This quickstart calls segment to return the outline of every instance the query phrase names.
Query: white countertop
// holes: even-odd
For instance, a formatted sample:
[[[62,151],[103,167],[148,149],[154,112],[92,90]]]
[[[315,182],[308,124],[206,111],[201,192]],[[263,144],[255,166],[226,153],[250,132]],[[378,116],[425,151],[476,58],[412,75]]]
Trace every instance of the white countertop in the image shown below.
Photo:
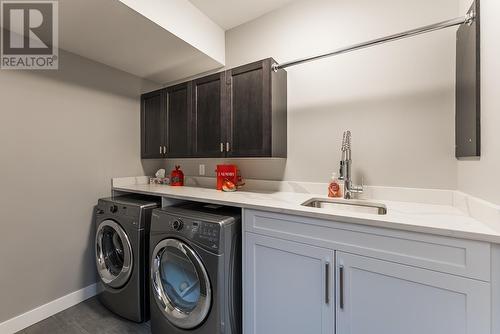
[[[331,211],[324,209],[301,206],[303,202],[313,197],[326,198],[326,196],[308,193],[302,193],[278,191],[247,191],[225,192],[199,187],[173,187],[166,185],[144,184],[114,185],[113,190],[127,192],[147,194],[177,199],[188,200],[282,213],[335,221],[424,233],[496,243],[500,243],[500,226],[484,223],[471,217],[452,205],[442,205],[380,200],[369,200],[387,205],[387,215],[364,214],[351,212]]]

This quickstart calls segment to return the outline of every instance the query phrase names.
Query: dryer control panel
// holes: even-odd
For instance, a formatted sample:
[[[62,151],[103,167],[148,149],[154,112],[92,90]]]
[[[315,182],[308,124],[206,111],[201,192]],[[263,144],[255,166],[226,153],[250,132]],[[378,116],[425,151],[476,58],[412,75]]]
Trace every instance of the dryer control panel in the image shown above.
[[[144,220],[147,218],[143,213],[148,209],[152,209],[157,207],[161,204],[158,202],[141,200],[133,196],[122,196],[120,197],[100,199],[95,209],[96,217],[100,219],[110,219],[118,221],[122,224],[130,224],[135,228],[144,228],[147,222]]]

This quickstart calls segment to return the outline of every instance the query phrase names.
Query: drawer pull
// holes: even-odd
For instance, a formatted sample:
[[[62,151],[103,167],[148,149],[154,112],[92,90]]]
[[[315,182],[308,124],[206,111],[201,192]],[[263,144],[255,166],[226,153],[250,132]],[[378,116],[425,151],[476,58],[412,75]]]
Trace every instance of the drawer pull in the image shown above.
[[[329,266],[330,266],[329,262],[326,262],[325,265],[325,304],[329,304]]]
[[[340,309],[344,309],[344,267],[345,266],[341,265],[339,267],[339,305]]]

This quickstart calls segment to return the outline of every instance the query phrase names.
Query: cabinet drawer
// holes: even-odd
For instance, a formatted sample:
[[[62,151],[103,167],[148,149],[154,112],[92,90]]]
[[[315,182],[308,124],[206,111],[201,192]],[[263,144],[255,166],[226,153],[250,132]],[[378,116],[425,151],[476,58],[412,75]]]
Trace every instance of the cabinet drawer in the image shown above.
[[[267,235],[347,252],[386,260],[418,267],[486,281],[490,281],[490,244],[483,242],[417,233],[317,219],[252,210],[244,210],[244,230],[252,232]]]

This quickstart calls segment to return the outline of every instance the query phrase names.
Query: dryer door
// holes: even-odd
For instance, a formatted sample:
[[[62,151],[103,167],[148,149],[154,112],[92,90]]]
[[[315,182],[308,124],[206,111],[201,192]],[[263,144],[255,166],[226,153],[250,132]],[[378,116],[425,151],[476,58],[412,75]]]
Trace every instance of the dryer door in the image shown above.
[[[97,270],[102,281],[107,285],[113,288],[119,288],[125,285],[128,281],[132,273],[133,259],[132,248],[128,237],[122,227],[114,221],[110,220],[105,220],[99,224],[96,235],[96,240],[95,247]]]
[[[185,243],[175,239],[166,239],[159,242],[152,253],[151,270],[151,280],[153,294],[157,304],[166,318],[174,325],[183,329],[190,329],[199,326],[207,317],[210,309],[212,294],[211,286],[207,272],[201,260],[194,250]]]

